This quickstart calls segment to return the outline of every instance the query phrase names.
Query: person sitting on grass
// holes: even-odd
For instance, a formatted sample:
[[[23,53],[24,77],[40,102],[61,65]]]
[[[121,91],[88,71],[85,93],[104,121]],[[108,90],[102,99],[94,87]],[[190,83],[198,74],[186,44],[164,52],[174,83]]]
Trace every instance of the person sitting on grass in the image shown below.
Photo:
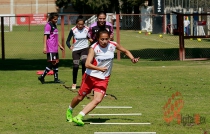
[[[83,76],[81,86],[79,90],[77,95],[73,98],[67,110],[66,117],[68,122],[72,122],[72,121],[78,125],[82,126],[84,125],[83,118],[84,116],[90,112],[103,100],[104,96],[106,93],[106,91],[110,77],[113,64],[114,54],[116,49],[124,53],[130,58],[132,63],[137,63],[139,60],[139,58],[134,58],[130,51],[115,42],[111,41],[110,40],[110,34],[107,30],[103,29],[105,30],[99,30],[97,33],[97,42],[92,45],[91,46],[89,50],[88,56],[86,60],[85,67],[86,65],[86,70]],[[84,99],[84,97],[92,91],[92,88],[94,91],[94,96],[92,101],[86,105],[82,111],[76,116],[73,119],[72,115],[72,112],[75,107]]]

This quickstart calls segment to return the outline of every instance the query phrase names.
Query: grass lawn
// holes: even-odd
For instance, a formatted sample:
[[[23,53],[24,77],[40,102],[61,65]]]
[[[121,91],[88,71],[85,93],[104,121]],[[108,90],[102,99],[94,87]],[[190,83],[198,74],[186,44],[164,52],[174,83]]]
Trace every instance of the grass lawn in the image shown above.
[[[140,63],[133,64],[122,55],[122,60],[115,59],[112,73],[107,92],[109,94],[116,95],[117,101],[109,96],[105,97],[100,106],[132,106],[132,109],[94,109],[90,114],[142,113],[142,116],[93,116],[85,115],[84,122],[126,123],[152,123],[149,125],[95,125],[87,124],[83,127],[75,126],[75,124],[66,122],[66,110],[71,100],[77,94],[68,90],[61,84],[54,84],[50,83],[54,77],[50,75],[46,76],[45,80],[49,83],[45,84],[41,84],[37,79],[36,71],[44,69],[47,64],[45,55],[42,52],[42,41],[43,35],[38,28],[34,28],[34,32],[24,31],[6,33],[6,60],[0,60],[0,72],[1,76],[0,85],[0,103],[1,107],[0,122],[0,130],[1,134],[44,134],[48,133],[57,134],[92,134],[95,132],[157,132],[157,134],[204,134],[204,132],[210,133],[209,108],[209,104],[210,100],[209,95],[210,79],[209,81],[210,69],[210,61],[162,61],[157,58],[152,58],[151,54],[162,55],[162,53],[147,53],[157,48],[164,49],[164,54],[170,56],[171,52],[177,51],[178,38],[167,35],[160,39],[158,35],[151,34],[147,36],[139,34],[135,31],[123,31],[120,33],[121,39],[121,44],[137,56],[141,57]],[[172,98],[171,103],[167,105],[167,114],[172,116],[177,107],[172,108],[171,104],[175,104],[175,100],[172,95],[180,91],[183,102],[183,106],[180,112],[182,116],[183,121],[179,125],[175,117],[170,123],[166,123],[164,119],[164,111],[163,107],[169,102],[169,98]],[[66,49],[66,58],[61,58],[59,70],[59,78],[64,81],[67,86],[72,85],[72,67],[71,52]],[[91,100],[85,98],[74,110],[74,115],[77,115],[82,109],[82,105],[86,105]],[[197,125],[193,121],[194,114],[199,114],[202,118],[201,123]],[[78,77],[78,86],[80,85],[81,79],[81,68]],[[65,30],[66,37],[69,30]],[[206,42],[202,42],[205,48]],[[195,39],[190,42],[197,42]],[[146,55],[150,56],[148,59]]]
[[[141,61],[134,65],[128,60],[124,59],[119,61],[115,60],[113,71],[107,93],[115,95],[118,99],[116,100],[106,96],[100,106],[132,106],[132,109],[94,109],[91,113],[105,114],[116,113],[142,113],[142,116],[110,116],[92,117],[87,115],[85,118],[85,122],[128,123],[140,122],[143,123],[148,122],[152,125],[92,125],[88,124],[83,127],[76,126],[72,123],[66,123],[65,118],[66,110],[71,100],[76,94],[64,88],[63,85],[57,84],[41,84],[37,79],[36,70],[27,70],[26,66],[21,70],[5,69],[0,71],[1,75],[0,88],[1,95],[0,100],[1,109],[0,128],[1,133],[5,134],[12,133],[20,133],[24,134],[29,133],[65,133],[78,134],[83,133],[88,134],[92,134],[97,131],[104,132],[155,132],[163,134],[202,134],[206,131],[210,132],[209,121],[209,101],[210,101],[208,92],[210,84],[209,75],[209,61],[193,61],[189,62],[169,61]],[[163,106],[167,103],[169,98],[177,91],[182,94],[184,105],[180,112],[184,116],[192,116],[195,114],[199,114],[206,119],[204,123],[197,125],[193,123],[189,123],[184,126],[183,124],[178,124],[175,118],[169,125],[163,120],[164,114]],[[59,76],[61,80],[66,81],[66,85],[70,86],[72,77],[71,75],[72,71],[70,67],[61,66],[59,69]],[[82,110],[82,105],[86,105],[91,99],[84,99],[74,110],[74,115],[78,114],[79,111]],[[53,76],[46,76],[46,81],[53,81]],[[81,72],[78,79],[79,84],[81,80]],[[4,61],[1,61],[1,65],[4,65]],[[61,62],[66,62],[61,60]]]

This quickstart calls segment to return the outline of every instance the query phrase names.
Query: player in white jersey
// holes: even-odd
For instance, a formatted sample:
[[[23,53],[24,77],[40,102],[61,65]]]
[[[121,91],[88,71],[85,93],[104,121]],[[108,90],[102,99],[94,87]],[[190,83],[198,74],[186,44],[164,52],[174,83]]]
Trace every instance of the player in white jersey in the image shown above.
[[[86,69],[85,64],[86,59],[88,54],[89,46],[87,35],[88,35],[88,27],[84,26],[85,21],[84,20],[82,16],[79,16],[76,21],[76,26],[74,26],[70,31],[67,40],[66,39],[66,44],[71,51],[72,49],[73,66],[73,70],[72,74],[73,76],[73,80],[72,89],[76,89],[77,77],[79,68],[80,60],[81,58],[82,71],[82,75],[83,75]],[[70,45],[70,41],[73,36],[73,45]]]
[[[99,30],[98,34],[97,32],[97,37],[98,41],[94,44],[93,44],[89,50],[88,56],[85,64],[87,69],[83,76],[81,86],[79,92],[78,90],[78,95],[73,98],[69,107],[67,110],[67,121],[70,122],[74,122],[78,125],[84,126],[84,122],[82,121],[83,117],[95,108],[103,99],[106,92],[106,91],[110,76],[113,62],[115,49],[119,50],[124,53],[130,58],[132,63],[137,63],[139,59],[140,58],[134,58],[130,51],[129,51],[118,44],[116,42],[110,41],[110,36],[108,31],[104,30]],[[84,98],[84,97],[92,91],[92,88],[94,91],[94,96],[92,101],[86,105],[82,111],[76,116],[72,119],[72,114],[73,108],[75,108]]]

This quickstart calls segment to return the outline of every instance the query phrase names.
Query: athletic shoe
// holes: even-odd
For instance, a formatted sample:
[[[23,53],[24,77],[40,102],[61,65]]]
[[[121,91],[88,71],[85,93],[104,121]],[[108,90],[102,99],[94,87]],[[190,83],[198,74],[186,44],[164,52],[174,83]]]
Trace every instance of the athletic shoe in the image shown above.
[[[72,122],[72,109],[71,111],[68,107],[66,114],[67,123],[68,122]]]
[[[45,77],[40,76],[39,75],[38,79],[43,85],[45,81],[44,78]]]
[[[73,84],[72,86],[72,90],[75,90],[76,88],[76,84]]]
[[[78,114],[77,116],[72,119],[73,122],[80,126],[84,126],[84,122],[82,120],[83,116],[82,118],[82,115]]]
[[[60,81],[62,80],[56,79],[55,78],[54,83],[59,83],[63,84],[65,82]]]

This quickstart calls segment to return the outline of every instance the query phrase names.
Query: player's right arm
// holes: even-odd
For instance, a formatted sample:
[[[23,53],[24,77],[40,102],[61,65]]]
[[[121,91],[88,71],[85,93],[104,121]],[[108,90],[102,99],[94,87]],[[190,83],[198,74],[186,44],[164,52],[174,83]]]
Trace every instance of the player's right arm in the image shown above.
[[[112,23],[110,26],[110,40],[113,41],[114,39],[114,29]]]
[[[47,52],[47,40],[50,35],[51,27],[48,23],[45,25],[44,32],[44,46],[43,53],[46,54]]]
[[[44,46],[43,53],[46,54],[47,52],[47,43],[46,45],[47,39],[47,35],[44,35]]]
[[[98,70],[104,72],[108,69],[105,67],[99,67],[92,64],[94,57],[95,53],[94,55],[94,52],[93,48],[90,48],[89,51],[86,61],[86,63],[85,64],[86,68],[94,70]]]

